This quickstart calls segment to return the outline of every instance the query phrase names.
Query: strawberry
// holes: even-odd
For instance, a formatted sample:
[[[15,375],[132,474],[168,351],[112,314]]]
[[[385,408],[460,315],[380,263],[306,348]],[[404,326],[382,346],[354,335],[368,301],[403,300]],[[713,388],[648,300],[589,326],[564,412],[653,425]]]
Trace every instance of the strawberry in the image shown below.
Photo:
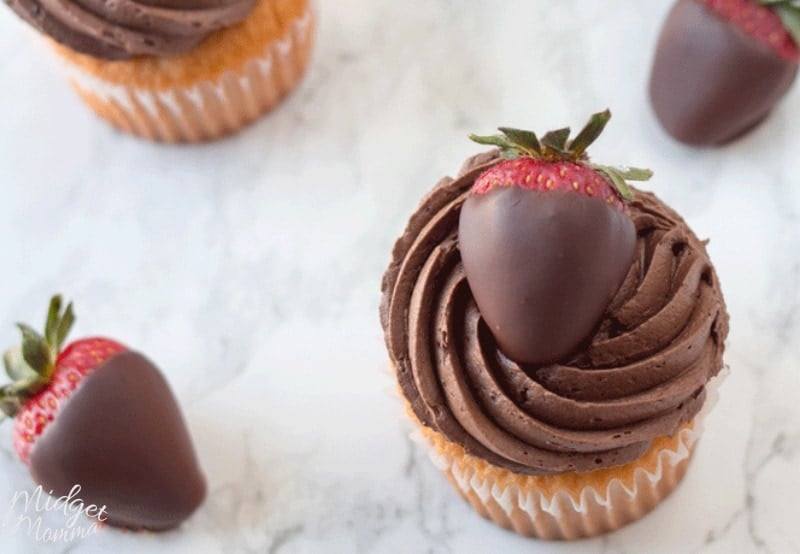
[[[17,324],[23,335],[22,347],[8,351],[4,357],[5,368],[13,382],[0,389],[0,408],[2,415],[15,418],[13,439],[16,452],[29,469],[35,481],[55,496],[66,496],[77,485],[81,486],[80,499],[87,504],[106,507],[105,518],[109,524],[123,527],[162,530],[176,526],[195,510],[205,496],[205,482],[199,469],[188,434],[173,396],[161,374],[147,359],[116,341],[104,338],[88,338],[75,341],[61,349],[75,318],[71,302],[62,312],[62,297],[54,296],[51,300],[43,336],[25,324]]]
[[[800,28],[796,25],[799,20],[800,8],[796,7],[796,3],[786,0],[702,0],[707,7],[749,35],[775,51],[782,57],[795,62],[800,61],[800,52],[795,37],[800,38],[797,33]]]
[[[500,127],[500,135],[471,137],[476,143],[500,147],[504,159],[493,164],[477,177],[461,210],[459,224],[459,247],[467,280],[480,313],[506,356],[522,363],[541,365],[562,360],[590,336],[626,275],[633,261],[636,233],[625,203],[634,196],[625,180],[648,180],[652,174],[649,170],[610,167],[589,162],[586,150],[599,136],[610,118],[610,111],[593,115],[587,126],[571,141],[569,128],[546,133],[540,141],[533,132]]]
[[[126,350],[124,346],[112,340],[101,338],[88,338],[71,343],[62,352],[61,347],[74,321],[73,307],[71,303],[61,312],[62,298],[56,295],[51,301],[43,336],[25,324],[17,324],[23,335],[23,347],[6,352],[4,362],[8,374],[15,382],[0,390],[0,407],[5,415],[16,418],[13,433],[14,447],[21,460],[28,464],[31,449],[38,438],[55,418],[60,408],[87,375],[113,355]]]
[[[678,0],[666,20],[657,47],[650,80],[650,99],[657,117],[667,132],[679,141],[696,145],[714,145],[731,141],[760,123],[786,93],[796,78],[800,56],[800,8],[794,0]]]

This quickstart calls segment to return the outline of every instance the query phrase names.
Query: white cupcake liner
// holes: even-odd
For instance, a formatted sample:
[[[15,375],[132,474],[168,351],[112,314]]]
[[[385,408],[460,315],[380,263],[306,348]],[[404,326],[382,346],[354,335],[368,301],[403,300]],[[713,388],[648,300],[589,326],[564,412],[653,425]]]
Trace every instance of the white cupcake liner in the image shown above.
[[[696,445],[702,433],[704,418],[717,402],[719,385],[729,371],[725,368],[707,384],[707,400],[690,427],[684,427],[678,434],[675,448],[665,448],[657,454],[657,462],[653,471],[637,466],[633,471],[632,487],[617,478],[610,479],[604,490],[598,490],[590,485],[585,486],[575,498],[567,489],[548,494],[532,486],[524,487],[496,482],[492,471],[488,476],[463,456],[456,456],[433,448],[431,444],[419,430],[412,433],[412,440],[426,446],[433,462],[480,515],[522,535],[555,540],[567,540],[598,535],[611,531],[640,518],[653,509],[677,487],[684,475]]]
[[[271,43],[261,56],[246,61],[241,68],[224,72],[216,78],[185,86],[154,90],[109,82],[89,73],[65,57],[67,78],[81,97],[95,112],[121,130],[152,140],[167,142],[201,142],[215,139],[236,131],[276,106],[293,90],[305,73],[313,42],[315,17],[312,4],[304,14],[296,20],[283,38]]]

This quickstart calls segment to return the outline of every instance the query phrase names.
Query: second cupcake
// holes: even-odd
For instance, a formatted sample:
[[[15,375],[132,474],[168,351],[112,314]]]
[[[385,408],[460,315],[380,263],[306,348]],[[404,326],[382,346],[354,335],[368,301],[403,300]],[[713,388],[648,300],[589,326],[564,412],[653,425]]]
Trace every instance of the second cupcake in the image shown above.
[[[604,533],[641,517],[666,497],[681,481],[700,431],[700,415],[707,399],[709,381],[720,372],[729,321],[718,281],[704,245],[674,211],[652,194],[634,189],[625,180],[647,180],[649,171],[602,166],[589,161],[585,150],[599,135],[611,115],[603,111],[570,141],[568,128],[538,136],[530,132],[502,127],[500,135],[473,139],[500,149],[470,159],[456,179],[444,178],[423,201],[395,246],[382,286],[381,319],[390,356],[408,412],[444,474],[481,515],[521,534],[549,539],[571,539]]]
[[[215,139],[234,132],[276,106],[296,86],[306,70],[312,47],[314,20],[310,0],[169,0],[161,2],[146,0],[67,0],[56,2],[37,0],[10,0],[11,9],[50,39],[66,66],[71,83],[83,100],[99,115],[124,131],[153,140],[172,142],[197,142]]]

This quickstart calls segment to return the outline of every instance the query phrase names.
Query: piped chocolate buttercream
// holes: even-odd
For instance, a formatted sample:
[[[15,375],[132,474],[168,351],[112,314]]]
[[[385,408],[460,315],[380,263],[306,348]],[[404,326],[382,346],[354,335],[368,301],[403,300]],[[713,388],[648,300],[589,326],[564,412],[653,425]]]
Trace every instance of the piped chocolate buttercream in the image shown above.
[[[212,32],[232,25],[243,20],[255,6],[256,0],[6,0],[12,9],[41,33],[77,52],[104,59],[121,60],[142,56],[171,56],[187,52],[196,46]]]
[[[461,210],[477,177],[501,159],[494,151],[471,158],[457,179],[444,178],[425,198],[397,242],[382,284],[381,319],[389,352],[403,395],[417,420],[494,465],[525,474],[550,474],[618,466],[640,457],[655,437],[671,435],[697,414],[705,401],[705,383],[720,371],[729,320],[716,276],[703,244],[676,213],[651,194],[634,189],[628,209],[636,231],[635,256],[623,282],[582,347],[556,363],[537,367],[512,362],[500,347],[479,312],[462,266],[458,226]]]

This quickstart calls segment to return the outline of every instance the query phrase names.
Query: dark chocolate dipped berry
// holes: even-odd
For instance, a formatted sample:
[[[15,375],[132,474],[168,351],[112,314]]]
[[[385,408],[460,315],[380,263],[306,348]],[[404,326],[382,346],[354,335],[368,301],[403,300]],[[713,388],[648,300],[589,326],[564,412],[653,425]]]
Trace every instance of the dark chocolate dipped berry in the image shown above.
[[[56,497],[68,495],[76,485],[81,486],[77,496],[85,503],[105,508],[102,517],[109,524],[121,527],[159,531],[176,527],[193,513],[205,498],[206,486],[187,429],[175,399],[159,370],[144,357],[115,341],[103,338],[91,338],[75,341],[61,348],[75,319],[70,303],[62,313],[61,297],[52,298],[43,336],[24,324],[19,326],[23,335],[22,348],[8,351],[4,357],[6,370],[13,382],[0,389],[0,409],[5,417],[14,417],[14,449],[27,465],[35,482]]]
[[[594,114],[587,126],[571,141],[569,128],[547,133],[541,140],[532,132],[500,127],[501,135],[487,137],[471,136],[476,142],[500,147],[506,159],[491,167],[477,179],[461,211],[459,226],[459,247],[467,279],[481,315],[506,355],[517,362],[538,365],[560,361],[575,351],[592,333],[631,267],[635,252],[636,234],[634,224],[626,212],[626,201],[633,196],[625,181],[650,179],[651,171],[632,168],[619,169],[590,163],[585,150],[600,134],[610,118],[610,111]]]
[[[796,40],[800,37],[800,6],[790,0],[677,0],[664,25],[658,42],[649,85],[650,100],[658,119],[667,132],[677,140],[691,145],[714,145],[729,142],[756,126],[765,119],[776,104],[786,93],[796,78],[800,56]]]

